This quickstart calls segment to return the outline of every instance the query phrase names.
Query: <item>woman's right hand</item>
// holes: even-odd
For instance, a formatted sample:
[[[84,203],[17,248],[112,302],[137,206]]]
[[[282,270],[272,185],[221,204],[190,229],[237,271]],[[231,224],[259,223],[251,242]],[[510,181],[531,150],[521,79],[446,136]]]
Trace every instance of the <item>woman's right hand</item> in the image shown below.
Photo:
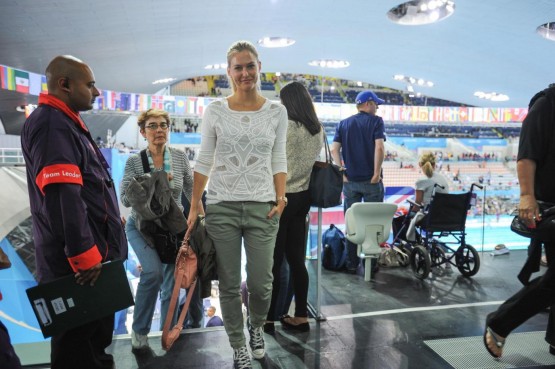
[[[192,205],[189,211],[189,215],[187,221],[187,231],[184,239],[188,239],[197,219],[198,215],[198,211],[197,207],[193,206]]]

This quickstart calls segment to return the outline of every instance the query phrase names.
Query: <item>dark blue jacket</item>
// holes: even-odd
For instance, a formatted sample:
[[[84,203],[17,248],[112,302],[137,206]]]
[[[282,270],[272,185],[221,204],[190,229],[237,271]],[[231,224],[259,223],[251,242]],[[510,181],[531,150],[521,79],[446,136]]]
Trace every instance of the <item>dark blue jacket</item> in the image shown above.
[[[127,242],[121,220],[113,182],[108,171],[108,165],[78,114],[72,111],[62,102],[54,97],[41,94],[38,107],[25,122],[21,137],[23,153],[26,163],[28,188],[33,225],[33,234],[36,258],[37,278],[40,283],[73,273],[80,269],[87,269],[100,262],[110,260],[127,258]]]

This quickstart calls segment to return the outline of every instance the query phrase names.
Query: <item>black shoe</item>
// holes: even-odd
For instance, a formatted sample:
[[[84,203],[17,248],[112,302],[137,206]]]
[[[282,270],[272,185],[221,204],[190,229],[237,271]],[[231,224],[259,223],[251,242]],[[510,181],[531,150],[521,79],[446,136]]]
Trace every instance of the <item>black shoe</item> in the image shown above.
[[[549,353],[552,355],[555,355],[555,347],[551,345],[550,345],[549,349]]]

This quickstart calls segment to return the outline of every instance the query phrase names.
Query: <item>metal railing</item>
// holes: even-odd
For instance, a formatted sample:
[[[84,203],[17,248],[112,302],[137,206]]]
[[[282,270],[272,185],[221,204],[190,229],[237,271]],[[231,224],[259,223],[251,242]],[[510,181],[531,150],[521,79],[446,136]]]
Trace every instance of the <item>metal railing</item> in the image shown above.
[[[8,166],[21,165],[25,165],[24,159],[21,148],[0,148],[0,166]]]

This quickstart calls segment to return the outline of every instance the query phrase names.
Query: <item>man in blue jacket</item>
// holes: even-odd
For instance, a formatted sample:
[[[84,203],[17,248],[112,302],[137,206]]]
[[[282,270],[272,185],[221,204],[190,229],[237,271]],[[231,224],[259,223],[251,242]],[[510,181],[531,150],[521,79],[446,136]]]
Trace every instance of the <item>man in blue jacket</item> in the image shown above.
[[[127,258],[127,243],[121,220],[113,182],[109,173],[109,167],[78,112],[92,109],[95,98],[99,95],[92,70],[82,61],[71,56],[58,56],[51,61],[46,70],[48,93],[39,95],[39,106],[25,122],[21,137],[23,153],[26,163],[27,179],[32,217],[38,283],[44,283],[66,275],[75,274],[76,283],[94,285],[101,272],[102,262]],[[114,319],[112,315],[53,336],[51,342],[51,369],[112,368],[114,364],[113,357],[104,351],[111,344]]]
[[[342,167],[343,177],[344,211],[346,212],[355,202],[382,202],[384,197],[384,188],[382,180],[382,165],[384,158],[384,146],[385,136],[383,119],[376,114],[379,105],[385,102],[372,91],[368,90],[359,93],[355,101],[358,113],[340,122],[338,126],[330,149],[334,162]],[[347,240],[347,272],[355,273],[360,260],[357,254],[357,246]]]

